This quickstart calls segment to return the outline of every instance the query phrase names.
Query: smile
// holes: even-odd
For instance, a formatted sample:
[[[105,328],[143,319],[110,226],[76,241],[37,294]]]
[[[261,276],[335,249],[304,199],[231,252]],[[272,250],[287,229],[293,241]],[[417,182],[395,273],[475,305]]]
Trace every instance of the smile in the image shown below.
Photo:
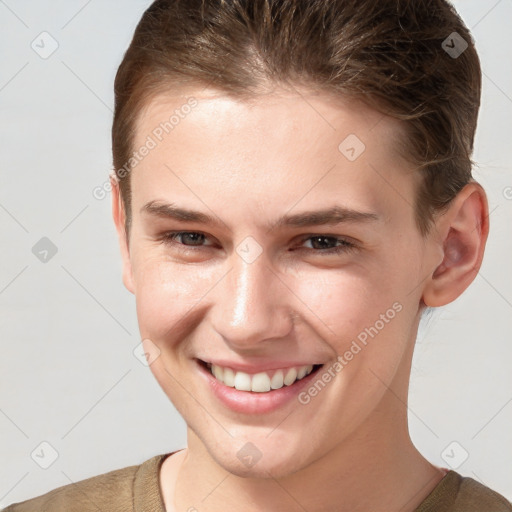
[[[260,393],[264,393],[279,389],[285,386],[290,386],[296,382],[304,378],[321,365],[306,365],[272,370],[251,374],[241,371],[236,371],[228,367],[223,367],[209,363],[205,363],[207,367],[216,380],[227,386],[240,391],[250,391]]]

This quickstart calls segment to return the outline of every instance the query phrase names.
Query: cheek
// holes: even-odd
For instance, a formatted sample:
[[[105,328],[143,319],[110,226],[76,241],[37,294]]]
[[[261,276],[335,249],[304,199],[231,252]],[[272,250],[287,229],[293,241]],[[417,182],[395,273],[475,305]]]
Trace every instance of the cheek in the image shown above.
[[[409,339],[409,335],[417,315],[417,304],[413,295],[408,296],[407,279],[400,273],[396,274],[381,261],[381,265],[376,266],[374,270],[368,267],[360,270],[353,269],[303,272],[295,281],[294,293],[302,300],[301,310],[305,319],[322,337],[335,353],[350,361],[351,373],[355,371],[357,367],[371,365],[384,376],[392,373],[402,356]]]
[[[192,268],[188,269],[170,262],[163,262],[156,259],[146,258],[142,264],[137,266],[134,277],[137,285],[136,301],[137,309],[137,314],[142,336],[157,340],[168,338],[171,332],[177,333],[181,325],[188,322],[190,316],[208,288],[208,283]]]
[[[395,283],[382,278],[386,274],[380,271],[374,272],[367,268],[362,269],[324,270],[303,271],[294,281],[293,290],[302,303],[301,309],[312,319],[316,318],[315,325],[320,321],[328,327],[330,335],[344,337],[349,333],[354,334],[355,330],[360,329],[370,322],[378,319],[380,314],[390,308],[400,294],[394,287]]]

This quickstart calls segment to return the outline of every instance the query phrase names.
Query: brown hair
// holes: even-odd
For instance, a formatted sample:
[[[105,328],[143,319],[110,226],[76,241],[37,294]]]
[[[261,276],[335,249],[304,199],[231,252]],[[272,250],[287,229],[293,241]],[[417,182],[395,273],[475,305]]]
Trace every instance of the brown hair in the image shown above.
[[[480,63],[469,31],[451,5],[442,0],[157,0],[144,12],[117,72],[115,80],[115,110],[112,130],[113,162],[127,216],[126,231],[128,236],[131,222],[130,172],[125,172],[133,152],[134,135],[139,114],[156,94],[173,87],[207,85],[239,98],[254,97],[265,83],[298,83],[342,97],[358,98],[379,111],[402,121],[406,129],[405,156],[424,176],[414,201],[416,222],[421,233],[427,234],[436,213],[444,210],[460,190],[471,180],[471,157],[480,101],[481,83]]]

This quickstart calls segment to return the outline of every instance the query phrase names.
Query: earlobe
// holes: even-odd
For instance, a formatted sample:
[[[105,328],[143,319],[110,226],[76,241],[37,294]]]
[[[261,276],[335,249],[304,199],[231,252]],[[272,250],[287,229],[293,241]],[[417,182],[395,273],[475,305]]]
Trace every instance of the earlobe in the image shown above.
[[[438,226],[438,232],[444,234],[441,238],[443,260],[436,268],[426,283],[422,299],[427,306],[436,307],[446,305],[459,297],[475,278],[481,266],[489,229],[487,197],[483,189],[477,182],[471,182],[462,189],[452,202],[449,208],[436,222]]]
[[[125,227],[125,223],[126,215],[123,202],[120,191],[118,181],[116,176],[112,174],[110,178],[112,193],[112,213],[114,222],[118,236],[119,245],[122,259],[122,264],[123,268],[122,275],[123,282],[125,286],[131,293],[135,293],[132,269],[130,257],[129,246],[126,236]]]

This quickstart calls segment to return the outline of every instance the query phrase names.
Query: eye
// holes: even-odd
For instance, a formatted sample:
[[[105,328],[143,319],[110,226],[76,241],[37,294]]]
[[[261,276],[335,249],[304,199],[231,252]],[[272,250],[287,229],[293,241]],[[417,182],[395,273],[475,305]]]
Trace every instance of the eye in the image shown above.
[[[309,235],[308,237],[303,239],[302,243],[311,241],[312,248],[310,249],[314,252],[322,254],[336,254],[357,249],[357,245],[343,238],[325,235]]]
[[[207,238],[205,234],[200,232],[188,232],[181,231],[177,232],[167,232],[162,235],[162,240],[165,244],[172,245],[182,245],[186,247],[201,247],[203,242]],[[180,240],[177,243],[176,240]]]
[[[306,251],[324,255],[337,254],[358,249],[356,244],[344,238],[333,236],[318,234],[320,235],[309,235],[302,239],[301,243],[310,242],[312,247],[306,249]],[[178,246],[185,248],[193,248],[210,247],[214,245],[213,243],[205,244],[203,243],[209,239],[206,234],[199,232],[174,231],[161,234],[161,239],[164,244]]]

